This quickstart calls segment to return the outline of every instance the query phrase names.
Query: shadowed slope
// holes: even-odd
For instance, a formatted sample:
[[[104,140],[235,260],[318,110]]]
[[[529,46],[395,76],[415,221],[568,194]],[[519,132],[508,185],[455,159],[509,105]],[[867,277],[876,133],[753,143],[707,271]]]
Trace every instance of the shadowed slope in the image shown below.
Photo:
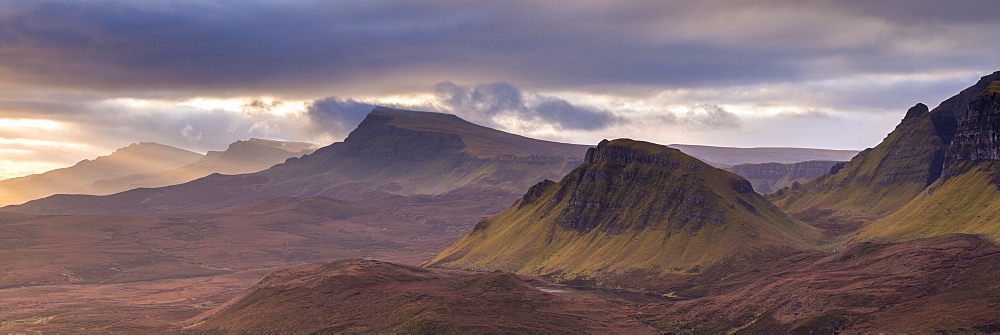
[[[563,280],[598,280],[598,285],[611,285],[600,281],[611,278],[637,280],[650,275],[679,272],[696,273],[705,268],[736,257],[753,257],[806,246],[816,235],[814,230],[789,218],[753,191],[749,183],[735,174],[714,168],[677,150],[645,142],[621,139],[602,143],[588,151],[586,161],[557,183],[548,181],[537,184],[515,204],[495,217],[483,220],[461,240],[429,262],[426,266],[483,270],[501,270],[553,276]]]
[[[877,333],[993,332],[1000,328],[1000,286],[995,285],[1000,276],[1000,247],[976,235],[951,234],[903,243],[889,244],[860,243],[837,253],[806,251],[745,271],[708,272],[677,285],[676,295],[690,298],[670,303],[645,306],[642,321],[664,332],[673,333],[732,333],[738,331],[757,334],[798,333],[872,332]],[[706,296],[703,292],[717,292]]]

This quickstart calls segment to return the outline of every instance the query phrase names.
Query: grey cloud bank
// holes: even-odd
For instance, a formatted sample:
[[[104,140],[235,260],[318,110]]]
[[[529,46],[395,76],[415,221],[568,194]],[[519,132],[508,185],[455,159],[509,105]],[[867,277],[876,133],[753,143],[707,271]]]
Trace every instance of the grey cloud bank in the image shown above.
[[[59,131],[30,133],[0,126],[0,161],[78,161],[136,141],[155,141],[201,151],[219,149],[230,142],[252,136],[324,142],[343,138],[375,104],[454,113],[473,122],[530,136],[587,143],[614,136],[696,144],[814,146],[856,149],[873,144],[917,101],[933,105],[1000,66],[1000,2],[878,1],[850,2],[816,1],[667,1],[479,2],[457,1],[136,1],[0,0],[0,120],[32,119],[55,120],[67,126]],[[248,100],[238,111],[191,107],[180,102],[199,97]],[[13,143],[15,139],[84,144],[72,151]],[[308,101],[298,114],[271,113],[284,101]],[[390,96],[421,95],[421,100],[394,102]],[[122,98],[154,102],[145,106],[118,102]]]

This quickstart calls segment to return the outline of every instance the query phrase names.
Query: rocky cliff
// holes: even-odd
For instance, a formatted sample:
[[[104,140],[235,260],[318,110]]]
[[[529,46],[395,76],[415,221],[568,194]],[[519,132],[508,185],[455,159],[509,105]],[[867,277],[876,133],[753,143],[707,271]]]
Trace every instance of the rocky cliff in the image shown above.
[[[975,100],[970,103],[967,111],[958,121],[957,130],[947,150],[944,169],[952,170],[949,174],[953,175],[961,172],[957,166],[963,162],[974,163],[993,161],[1000,161],[1000,81],[996,81],[992,86],[995,90],[986,90]]]
[[[777,163],[743,164],[725,168],[725,170],[738,174],[750,181],[755,191],[764,194],[773,192],[784,187],[790,187],[793,183],[797,182],[801,183],[820,175],[830,172],[836,166],[846,162],[830,161],[805,161],[807,162],[789,163]]]
[[[587,152],[585,162],[557,182],[545,181],[531,188],[524,197],[499,215],[483,220],[461,240],[429,262],[428,266],[485,270],[501,270],[548,275],[564,280],[595,280],[597,285],[612,286],[622,277],[632,280],[662,273],[696,273],[706,268],[743,257],[754,257],[789,248],[805,246],[814,236],[816,231],[789,218],[755,192],[748,181],[732,173],[715,168],[675,149],[645,142],[620,139],[602,142]]]

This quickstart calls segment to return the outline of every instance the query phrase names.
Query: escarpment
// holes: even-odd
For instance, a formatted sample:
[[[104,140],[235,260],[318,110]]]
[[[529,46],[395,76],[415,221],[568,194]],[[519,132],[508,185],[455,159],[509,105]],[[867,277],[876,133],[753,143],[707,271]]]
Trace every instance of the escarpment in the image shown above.
[[[753,186],[754,190],[762,194],[770,193],[784,187],[790,186],[795,182],[803,182],[818,176],[830,172],[835,166],[846,162],[828,161],[807,161],[805,162],[793,163],[789,164],[783,163],[742,164],[733,166],[725,169],[745,177]]]

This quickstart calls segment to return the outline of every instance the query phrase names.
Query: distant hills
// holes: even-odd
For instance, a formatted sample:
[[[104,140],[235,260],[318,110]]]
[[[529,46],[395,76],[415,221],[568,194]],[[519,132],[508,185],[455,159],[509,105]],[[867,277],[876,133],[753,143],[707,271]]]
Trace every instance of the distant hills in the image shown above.
[[[136,143],[117,150],[109,155],[82,161],[73,166],[30,176],[0,180],[0,205],[12,205],[56,194],[80,194],[103,195],[141,187],[157,187],[187,182],[213,173],[236,174],[260,171],[289,158],[303,155],[312,151],[314,147],[312,143],[279,141],[253,138],[247,141],[233,142],[226,151],[211,151],[205,155],[165,145],[148,142]]]
[[[279,141],[255,138],[244,141],[237,141],[233,143],[224,151],[210,151],[202,158],[190,164],[174,169],[154,173],[134,174],[119,178],[98,180],[78,193],[98,195],[110,194],[141,187],[146,188],[159,187],[183,183],[215,173],[226,174],[240,174],[260,171],[282,162],[289,158],[301,156],[310,153],[316,149],[313,143]]]
[[[717,167],[727,167],[742,164],[785,163],[796,163],[808,161],[847,161],[857,154],[857,150],[843,150],[796,148],[770,147],[741,148],[680,144],[670,144],[669,147],[681,150],[685,153]]]
[[[588,150],[585,162],[558,182],[545,181],[534,186],[512,206],[496,216],[482,220],[461,240],[426,264],[431,267],[459,268],[486,271],[498,270],[545,275],[569,281],[576,280],[595,281],[600,286],[611,286],[615,283],[632,282],[667,273],[697,273],[735,259],[766,258],[778,251],[806,247],[818,236],[815,230],[788,217],[754,191],[747,180],[729,172],[715,168],[675,149],[646,142],[620,139],[603,142]]]
[[[107,196],[59,195],[4,208],[11,211],[56,214],[109,213],[142,213],[226,207],[257,198],[287,196],[327,196],[376,205],[396,196],[421,195],[435,196],[460,193],[491,198],[485,203],[498,207],[515,199],[532,184],[544,179],[559,178],[580,162],[587,147],[532,139],[473,124],[449,114],[377,108],[344,140],[319,149],[312,153],[259,172],[239,175],[213,175],[183,184],[151,189],[135,189]]]
[[[103,180],[125,177],[130,175],[159,172],[176,168],[192,163],[202,158],[201,154],[165,145],[148,142],[130,144],[106,156],[101,156],[91,160],[84,160],[70,167],[58,169],[39,174],[0,180],[0,205],[18,204],[30,200],[62,193],[77,193],[92,183]]]
[[[807,161],[795,163],[762,163],[740,164],[722,168],[728,171],[738,174],[748,179],[758,193],[764,194],[773,192],[784,187],[790,187],[796,182],[801,183],[818,176],[828,173],[833,169],[842,167],[845,162],[835,161]]]

